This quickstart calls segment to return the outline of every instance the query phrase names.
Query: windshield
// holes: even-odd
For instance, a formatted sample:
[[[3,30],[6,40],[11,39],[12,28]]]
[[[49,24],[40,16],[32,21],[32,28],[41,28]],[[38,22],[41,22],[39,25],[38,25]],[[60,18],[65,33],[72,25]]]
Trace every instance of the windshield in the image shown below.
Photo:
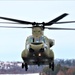
[[[44,36],[39,37],[41,38],[35,38],[31,37],[27,38],[26,45],[27,50],[28,49],[30,44],[33,43],[41,43],[46,44],[46,40]]]
[[[35,38],[31,37],[27,39],[29,40],[26,42],[31,43],[35,43],[33,42],[37,43],[41,42],[45,43],[45,39],[42,35],[40,38]]]
[[[42,42],[45,43],[45,38],[43,37],[39,37],[41,38],[35,38],[34,41],[36,43]]]

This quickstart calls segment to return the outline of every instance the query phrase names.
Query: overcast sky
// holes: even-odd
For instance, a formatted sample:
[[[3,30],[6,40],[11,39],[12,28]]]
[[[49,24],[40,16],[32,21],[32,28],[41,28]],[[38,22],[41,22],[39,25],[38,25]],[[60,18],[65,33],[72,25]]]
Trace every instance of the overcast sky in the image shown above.
[[[51,20],[64,13],[66,13],[70,14],[61,20],[59,21],[73,21],[71,20],[75,21],[75,1],[71,0],[61,1],[60,0],[56,1],[50,1],[46,0],[48,1],[43,0],[39,1],[38,0],[36,1],[32,0],[34,1],[22,1],[24,0],[20,1],[20,0],[15,1],[11,1],[7,0],[9,1],[0,1],[0,16],[12,18],[28,21],[35,22],[33,21],[38,22],[47,22]],[[25,41],[28,36],[31,35],[32,32],[31,29],[10,29],[0,28],[0,60],[3,61],[22,61],[21,57],[21,53],[25,47]],[[45,35],[49,38],[51,38],[55,40],[55,44],[52,48],[54,52],[55,56],[55,60],[56,58],[65,59],[74,59],[75,57],[75,31],[67,31],[63,30],[65,31],[57,30],[59,31],[53,30],[46,30],[44,31],[44,35]],[[71,23],[69,24],[55,24],[51,26],[53,27],[71,27],[75,28],[75,23]],[[2,24],[0,23],[0,26],[7,25],[9,25],[7,24]],[[6,22],[8,22],[4,20],[0,20],[0,22]],[[15,24],[13,25],[17,26],[19,25]],[[12,26],[12,24],[9,24],[10,25]]]

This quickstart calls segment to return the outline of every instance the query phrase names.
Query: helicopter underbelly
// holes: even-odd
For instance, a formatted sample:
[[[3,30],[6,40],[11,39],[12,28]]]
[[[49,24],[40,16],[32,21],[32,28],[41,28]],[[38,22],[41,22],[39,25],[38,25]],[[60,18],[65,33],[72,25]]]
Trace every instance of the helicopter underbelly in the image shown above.
[[[26,60],[24,61],[30,65],[34,65],[33,64],[35,65],[39,63],[42,64],[47,64],[45,65],[49,64],[49,61],[50,63],[53,59],[53,57],[49,57],[44,53],[46,52],[41,53],[37,52],[39,53],[29,53],[29,54],[26,59]]]
[[[48,65],[49,63],[50,62],[54,60],[51,58],[38,57],[31,57],[33,58],[28,57],[27,59],[29,60],[25,60],[25,64],[26,63],[29,65],[34,65],[32,64],[37,65],[39,62],[40,66],[41,64],[45,64]]]
[[[42,64],[47,65],[48,65],[50,61],[51,62],[53,60],[44,59],[40,60],[36,60],[32,59],[27,62],[29,66],[30,65],[37,65],[39,63],[40,65],[44,65]]]

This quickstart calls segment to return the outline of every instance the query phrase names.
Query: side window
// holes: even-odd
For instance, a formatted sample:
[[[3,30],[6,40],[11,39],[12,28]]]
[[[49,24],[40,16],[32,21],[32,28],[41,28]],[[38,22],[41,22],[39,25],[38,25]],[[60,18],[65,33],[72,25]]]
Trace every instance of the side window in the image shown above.
[[[33,38],[31,37],[29,40],[30,43],[33,42]]]
[[[28,37],[26,41],[26,45],[27,44],[31,43],[30,37]]]
[[[31,43],[32,41],[31,37],[30,37],[27,39],[27,43]]]

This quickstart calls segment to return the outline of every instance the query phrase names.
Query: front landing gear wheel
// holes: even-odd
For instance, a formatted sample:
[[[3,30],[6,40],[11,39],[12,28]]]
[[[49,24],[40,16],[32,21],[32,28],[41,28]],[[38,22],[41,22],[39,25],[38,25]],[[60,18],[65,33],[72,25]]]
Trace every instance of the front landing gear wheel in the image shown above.
[[[28,66],[26,62],[25,64],[25,71],[29,70],[28,69]]]
[[[40,66],[40,64],[37,65]]]
[[[22,69],[26,66],[24,65],[26,64],[22,63]]]

